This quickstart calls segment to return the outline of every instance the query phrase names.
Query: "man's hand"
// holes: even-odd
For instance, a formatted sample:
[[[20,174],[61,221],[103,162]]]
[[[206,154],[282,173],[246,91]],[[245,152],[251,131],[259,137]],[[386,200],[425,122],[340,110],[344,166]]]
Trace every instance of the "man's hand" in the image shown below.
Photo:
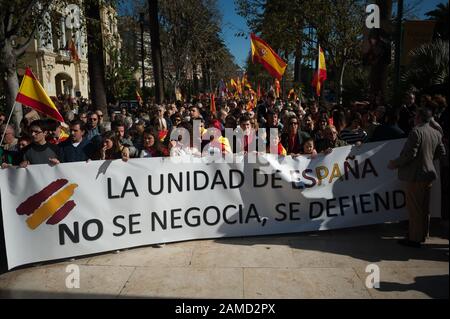
[[[49,158],[49,163],[51,166],[55,166],[61,163],[60,162],[57,158]]]
[[[7,168],[12,167],[12,165],[7,163],[2,163],[1,166],[2,169],[6,169]]]
[[[330,154],[331,152],[332,154],[333,149],[331,148],[329,148],[325,150],[324,153],[326,155]]]
[[[19,165],[20,168],[25,168],[30,164],[29,161],[22,161]]]
[[[126,147],[124,147],[121,154],[122,158],[123,161],[126,162],[130,159],[129,149]]]

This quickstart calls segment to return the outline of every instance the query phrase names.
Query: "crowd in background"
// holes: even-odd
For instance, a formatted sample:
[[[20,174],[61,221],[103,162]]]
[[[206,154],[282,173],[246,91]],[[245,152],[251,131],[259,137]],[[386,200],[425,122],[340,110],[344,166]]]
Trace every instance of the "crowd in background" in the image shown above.
[[[115,105],[108,106],[108,120],[96,106],[83,99],[69,103],[60,103],[58,106],[68,125],[67,130],[57,121],[43,117],[33,109],[24,107],[25,114],[19,131],[10,125],[6,126],[6,114],[0,114],[1,133],[6,132],[1,150],[2,168],[13,166],[25,167],[31,164],[39,164],[112,159],[122,159],[126,161],[131,158],[176,156],[186,154],[200,154],[211,151],[211,147],[223,154],[249,152],[249,144],[258,139],[264,139],[268,149],[256,151],[269,151],[270,142],[277,144],[276,153],[284,156],[315,155],[319,153],[329,153],[336,147],[407,137],[413,127],[416,113],[420,107],[432,110],[434,117],[431,125],[442,133],[445,145],[448,149],[448,111],[446,98],[440,95],[416,97],[415,93],[407,93],[400,108],[380,106],[372,107],[368,102],[354,102],[344,107],[314,101],[286,100],[276,98],[274,91],[270,91],[254,108],[250,109],[244,100],[232,98],[216,99],[216,113],[212,114],[208,99],[202,99],[158,105],[145,104],[137,108],[120,108]],[[184,128],[193,136],[195,119],[200,122],[200,149],[195,149],[193,140],[182,143],[177,134],[171,134],[178,128]],[[241,144],[225,139],[225,129],[239,130],[247,136]],[[208,128],[213,128],[221,132],[221,136],[209,136],[205,140],[204,135],[209,133]],[[270,128],[278,128],[278,136],[270,136]],[[266,128],[265,137],[258,133],[258,128]]]

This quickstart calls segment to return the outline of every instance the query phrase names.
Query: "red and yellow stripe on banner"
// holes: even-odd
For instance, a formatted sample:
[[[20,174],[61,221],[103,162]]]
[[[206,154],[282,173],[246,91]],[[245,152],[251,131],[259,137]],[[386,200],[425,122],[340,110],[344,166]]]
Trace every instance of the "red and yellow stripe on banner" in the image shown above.
[[[32,72],[30,68],[27,68],[17,95],[16,100],[18,102],[35,109],[60,122],[64,122],[64,119],[54,104]]]

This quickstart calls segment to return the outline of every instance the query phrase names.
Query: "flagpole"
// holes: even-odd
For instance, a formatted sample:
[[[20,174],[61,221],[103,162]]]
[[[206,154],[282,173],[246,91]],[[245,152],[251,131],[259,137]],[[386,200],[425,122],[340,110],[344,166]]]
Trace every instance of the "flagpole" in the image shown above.
[[[0,148],[3,144],[4,139],[6,132],[7,128],[9,124],[13,113],[17,103],[18,102],[14,101],[14,104],[9,115],[7,122],[5,126],[4,132],[3,132],[0,144]]]
[[[318,83],[320,83],[320,43],[318,43],[318,52],[317,69],[317,75]],[[320,93],[322,92],[319,92],[317,103],[318,102],[320,101]],[[320,85],[320,90],[322,90],[321,83]],[[317,85],[316,87],[316,95],[317,93]]]

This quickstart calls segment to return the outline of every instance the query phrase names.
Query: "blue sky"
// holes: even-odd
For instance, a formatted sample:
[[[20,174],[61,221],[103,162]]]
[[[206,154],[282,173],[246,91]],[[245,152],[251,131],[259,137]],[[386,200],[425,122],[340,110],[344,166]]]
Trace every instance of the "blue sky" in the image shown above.
[[[234,2],[233,0],[218,0],[220,10],[223,16],[222,27],[222,34],[224,41],[235,58],[236,63],[242,67],[244,64],[250,50],[250,40],[242,37],[237,37],[234,35],[238,32],[242,32],[249,33],[245,20],[236,13]],[[419,18],[423,18],[425,13],[435,8],[440,3],[446,3],[442,0],[422,0],[419,7],[417,14]],[[405,0],[405,5],[418,2],[416,0]]]
[[[235,34],[242,31],[248,35],[250,32],[244,19],[237,14],[235,8],[234,0],[218,0],[219,9],[222,14],[222,37],[225,43],[235,58],[235,62],[242,67],[245,63],[247,57],[250,51],[250,40],[243,37],[237,37]],[[439,3],[445,3],[445,0],[405,0],[405,6],[412,3],[420,2],[419,8],[417,14],[420,18],[424,18],[424,13],[434,9]],[[131,10],[130,5],[125,1],[121,6],[121,14],[126,13],[123,11]],[[396,6],[394,3],[394,11]]]
[[[245,63],[245,61],[250,51],[250,40],[243,37],[238,37],[234,35],[238,32],[245,32],[247,35],[250,32],[244,19],[237,14],[235,9],[234,0],[218,0],[219,4],[219,8],[223,16],[222,21],[222,35],[225,43],[229,49],[231,53],[235,56],[235,62],[242,67]]]

